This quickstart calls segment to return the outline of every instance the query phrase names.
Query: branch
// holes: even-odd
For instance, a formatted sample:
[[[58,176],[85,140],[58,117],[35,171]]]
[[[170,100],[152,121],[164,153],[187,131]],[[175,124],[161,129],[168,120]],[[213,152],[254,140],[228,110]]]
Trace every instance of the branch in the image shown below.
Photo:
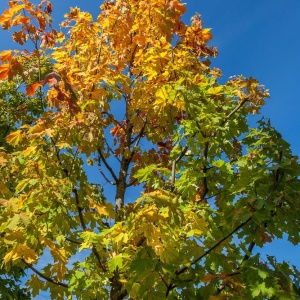
[[[240,265],[241,265],[250,258],[252,252],[255,245],[255,238],[250,244],[247,250],[247,252],[244,257]],[[219,286],[217,290],[217,295],[218,295],[226,288],[226,284],[223,284]],[[233,271],[233,273],[228,275],[229,276],[240,274],[242,273],[238,271],[240,268],[240,266]]]
[[[180,154],[176,159],[172,161],[172,165],[171,182],[171,186],[174,187],[175,181],[176,165],[185,155],[186,154],[189,147],[190,146],[186,145]]]
[[[239,103],[233,111],[227,115],[221,124],[221,126],[224,126],[226,123],[231,117],[232,116],[247,102],[249,101],[249,100],[248,96],[247,98],[243,99],[243,101]]]
[[[210,253],[221,244],[230,237],[236,232],[244,226],[250,221],[252,220],[252,216],[249,217],[249,218],[238,226],[232,231],[220,240],[217,242],[210,248],[204,252],[201,256],[196,259],[188,266],[186,266],[175,272],[175,278],[173,278],[171,282],[168,287],[167,291],[166,296],[168,296],[169,292],[177,286],[173,284],[172,281],[177,277],[183,273],[184,273],[194,265],[197,263]]]
[[[146,119],[141,130],[137,136],[131,141],[131,145],[135,143],[136,142],[135,146],[133,147],[137,147],[139,143],[141,138],[142,138],[143,134],[144,134],[147,123],[147,119]]]
[[[221,240],[214,244],[211,248],[206,251],[198,258],[192,262],[190,266],[194,265],[216,248],[223,242],[230,237],[236,232],[244,226],[251,220],[252,220],[252,216],[238,226],[232,231],[227,235],[221,239]],[[185,267],[180,270],[175,272],[175,273],[177,276],[185,272],[189,267]]]
[[[205,175],[203,178],[203,189],[201,193],[201,199],[202,201],[208,192],[208,187],[206,174],[209,168],[208,169],[206,165],[204,165],[202,170]],[[206,142],[204,148],[204,159],[207,163],[208,154],[209,142]]]
[[[77,209],[78,209],[79,216],[81,225],[84,230],[88,229],[87,228],[83,217],[82,211],[84,209],[80,207],[78,192],[76,188],[74,188],[73,191],[75,195]],[[102,263],[100,256],[94,244],[92,244],[92,251],[95,256],[97,259],[99,265],[101,269],[105,272],[106,272],[106,269]]]
[[[121,162],[119,158],[116,156],[114,151],[110,146],[106,139],[104,139],[104,141],[108,150],[112,153],[112,154],[119,162],[120,163]]]
[[[70,287],[67,284],[57,281],[45,275],[36,269],[30,264],[28,263],[23,259],[21,259],[24,264],[34,272],[41,277],[49,282],[53,283],[53,284],[67,288]]]
[[[109,171],[116,183],[118,183],[118,179],[110,165],[108,164],[101,150],[102,149],[98,149],[98,154],[99,152],[100,157],[108,171]]]
[[[102,114],[106,115],[110,118],[112,119],[113,123],[117,124],[117,125],[123,129],[125,132],[125,128],[124,125],[115,119],[113,115],[105,111],[101,111]]]
[[[101,159],[99,155],[98,164],[98,169],[99,171],[106,181],[112,185],[116,185],[116,182],[110,181],[103,171],[102,172],[101,163]]]
[[[76,204],[79,215],[80,222],[83,229],[85,230],[87,229],[86,226],[85,222],[83,218],[83,213],[82,215],[83,208],[80,207],[79,198],[78,191],[75,187],[73,190],[74,195],[75,193]]]
[[[138,179],[135,179],[133,180],[127,184],[126,183],[126,187],[130,187],[134,185],[138,182]]]
[[[83,243],[75,241],[67,237],[65,237],[66,241],[68,241],[75,244],[81,245]]]

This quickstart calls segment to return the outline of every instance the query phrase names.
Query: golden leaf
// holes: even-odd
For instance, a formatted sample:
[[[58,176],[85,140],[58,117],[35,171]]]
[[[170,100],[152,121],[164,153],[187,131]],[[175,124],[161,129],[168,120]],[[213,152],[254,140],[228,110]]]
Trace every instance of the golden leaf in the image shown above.
[[[8,143],[9,143],[14,146],[16,146],[19,142],[21,138],[22,132],[21,130],[18,130],[8,135],[6,139]]]
[[[202,30],[202,38],[204,42],[207,42],[212,39],[212,35],[210,31],[212,29],[208,28],[206,28]]]

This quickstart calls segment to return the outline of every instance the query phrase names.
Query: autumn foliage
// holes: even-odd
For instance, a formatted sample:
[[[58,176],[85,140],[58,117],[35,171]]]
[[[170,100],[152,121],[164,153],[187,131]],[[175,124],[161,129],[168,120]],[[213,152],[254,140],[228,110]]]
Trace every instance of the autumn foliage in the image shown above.
[[[8,8],[0,17],[1,28],[11,31],[19,50],[4,49],[0,54],[0,144],[0,245],[1,273],[11,274],[14,269],[27,270],[27,287],[33,297],[46,290],[53,299],[166,299],[297,299],[300,294],[297,283],[298,271],[285,263],[277,263],[274,256],[262,261],[258,252],[263,245],[286,234],[289,240],[296,245],[300,242],[299,165],[288,145],[268,121],[262,118],[253,129],[247,120],[258,112],[269,96],[267,91],[256,79],[237,76],[225,81],[219,69],[210,67],[210,60],[218,54],[211,44],[212,35],[210,29],[203,27],[201,16],[196,14],[189,25],[181,21],[187,7],[179,0],[120,0],[103,2],[96,17],[72,7],[58,29],[53,29],[51,13],[54,8],[49,0],[36,5],[27,0],[8,1]]]

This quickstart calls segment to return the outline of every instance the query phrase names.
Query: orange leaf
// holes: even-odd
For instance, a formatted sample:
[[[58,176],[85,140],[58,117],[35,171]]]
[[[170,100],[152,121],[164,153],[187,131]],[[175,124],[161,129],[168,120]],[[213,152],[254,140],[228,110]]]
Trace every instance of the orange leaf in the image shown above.
[[[43,86],[40,82],[37,82],[33,83],[27,86],[26,88],[26,92],[27,96],[33,96],[38,88],[38,87],[42,87]]]
[[[7,139],[6,137],[7,142],[14,146],[16,146],[19,142],[21,137],[22,131],[20,130],[16,130],[18,131],[13,132],[7,136]]]
[[[183,15],[186,11],[186,6],[182,4],[178,3],[178,1],[172,1],[170,5],[174,7],[176,11],[177,11],[181,14],[179,15]]]
[[[0,24],[6,23],[11,21],[12,15],[9,10],[5,10],[1,16],[0,17]]]
[[[26,35],[21,29],[21,31],[13,33],[12,36],[13,40],[21,45],[22,45],[27,41],[28,37],[27,33]]]
[[[11,61],[12,57],[12,51],[10,50],[6,50],[1,52],[0,53],[1,60],[2,62],[7,61]]]
[[[210,31],[210,28],[205,28],[204,30],[203,28],[202,34],[202,38],[204,42],[207,42],[212,39],[212,35]]]
[[[0,80],[3,80],[7,78],[8,77],[10,68],[9,69],[9,64],[4,64],[0,66]]]
[[[30,18],[25,16],[19,15],[15,17],[12,22],[12,25],[15,26],[23,24],[24,25],[28,25],[30,21]]]

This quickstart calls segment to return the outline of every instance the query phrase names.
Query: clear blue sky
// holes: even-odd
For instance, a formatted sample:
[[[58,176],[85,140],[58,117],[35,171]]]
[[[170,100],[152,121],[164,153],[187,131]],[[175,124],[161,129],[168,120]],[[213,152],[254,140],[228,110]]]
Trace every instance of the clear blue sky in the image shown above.
[[[219,49],[219,57],[214,61],[214,65],[220,68],[223,72],[225,80],[232,75],[238,75],[253,76],[266,86],[270,91],[271,97],[262,111],[263,115],[271,119],[272,123],[291,145],[295,155],[300,156],[300,141],[299,137],[300,121],[300,101],[299,97],[300,83],[300,0],[192,0],[186,0],[188,12],[185,21],[189,23],[189,19],[196,11],[202,15],[205,27],[211,28],[214,36],[212,43]],[[54,11],[54,22],[59,23],[62,19],[64,13],[68,12],[70,6],[78,6],[91,12],[96,16],[99,11],[99,6],[102,1],[88,0],[52,0]],[[266,251],[282,260],[290,261],[300,267],[300,247],[294,247],[290,244],[282,241],[273,243],[266,247]],[[7,49],[14,47],[8,39],[9,35],[0,32],[0,50]],[[1,0],[0,12],[7,8],[7,0]]]

